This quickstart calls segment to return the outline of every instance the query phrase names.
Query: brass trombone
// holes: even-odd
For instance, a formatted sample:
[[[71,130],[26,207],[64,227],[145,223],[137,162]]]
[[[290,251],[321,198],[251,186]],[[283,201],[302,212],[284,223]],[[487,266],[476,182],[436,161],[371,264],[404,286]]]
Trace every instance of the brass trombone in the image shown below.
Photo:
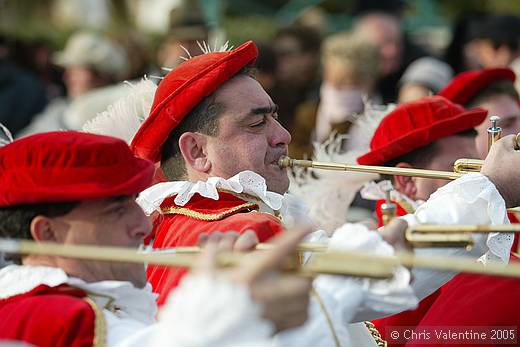
[[[298,160],[285,156],[280,158],[278,163],[281,168],[291,168],[296,167],[322,169],[327,170],[356,172],[373,173],[387,175],[409,176],[426,178],[452,180],[462,177],[463,173],[433,170],[407,168],[403,168],[380,166],[350,164],[346,164],[330,162],[322,162],[307,160]]]
[[[511,264],[507,265],[490,263],[485,266],[465,257],[447,257],[419,256],[409,252],[401,252],[391,256],[376,255],[357,251],[336,251],[319,254],[315,254],[307,264],[301,265],[294,261],[288,261],[282,268],[287,271],[295,271],[306,276],[315,276],[321,274],[327,274],[384,279],[391,278],[395,267],[399,265],[448,271],[467,272],[479,274],[520,278],[520,264]],[[196,254],[156,254],[140,253],[135,249],[131,248],[84,245],[68,245],[49,243],[41,243],[25,240],[0,239],[0,252],[11,254],[35,254],[93,260],[154,264],[192,268],[196,265]],[[238,265],[243,259],[244,255],[233,253],[224,253],[217,256],[217,264],[222,267]]]
[[[477,233],[520,233],[520,224],[506,224],[502,225],[419,225],[407,228],[405,235],[406,241],[411,244],[414,248],[437,247],[464,247],[469,249],[474,245],[474,241],[470,234]],[[188,247],[179,247],[153,250],[148,254],[195,254],[201,251],[200,247],[194,246]],[[309,252],[318,253],[327,252],[328,246],[326,243],[306,242],[299,244],[296,249],[297,252]],[[256,247],[257,250],[267,250],[273,247],[270,243],[259,243]]]
[[[459,173],[480,172],[482,167],[484,163],[484,160],[476,159],[464,159],[458,159],[454,164],[453,171]],[[492,145],[498,141],[501,138],[502,130],[497,124],[500,119],[500,116],[491,116],[489,120],[491,121],[492,125],[487,129],[488,137],[488,151],[490,150]]]

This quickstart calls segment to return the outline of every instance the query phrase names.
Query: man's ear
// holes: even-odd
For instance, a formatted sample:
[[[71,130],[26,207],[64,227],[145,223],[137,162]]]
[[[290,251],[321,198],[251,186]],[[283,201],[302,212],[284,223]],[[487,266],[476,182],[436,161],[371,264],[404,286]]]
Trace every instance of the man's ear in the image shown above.
[[[415,177],[401,176],[394,176],[394,186],[397,191],[413,199],[416,196],[417,190]],[[410,164],[402,162],[396,165],[396,167],[401,168],[414,168]]]
[[[211,163],[208,159],[206,149],[207,139],[205,135],[198,133],[189,132],[185,132],[180,136],[179,141],[179,148],[186,164],[186,167],[198,172],[202,173],[206,173],[210,171],[211,167]]]
[[[30,225],[30,231],[33,239],[39,242],[57,242],[58,240],[55,230],[53,229],[52,220],[45,216],[39,215],[34,217]]]

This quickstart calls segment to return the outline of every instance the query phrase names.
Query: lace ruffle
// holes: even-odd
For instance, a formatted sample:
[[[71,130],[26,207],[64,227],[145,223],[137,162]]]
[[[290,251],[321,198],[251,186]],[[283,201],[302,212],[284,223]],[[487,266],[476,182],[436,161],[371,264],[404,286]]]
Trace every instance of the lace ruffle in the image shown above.
[[[149,215],[155,211],[160,211],[160,206],[166,198],[176,195],[174,202],[181,207],[188,203],[195,194],[218,201],[219,195],[218,189],[228,190],[235,193],[243,193],[255,196],[276,212],[282,208],[283,196],[273,192],[267,191],[267,186],[264,178],[252,171],[243,171],[229,179],[225,179],[218,177],[211,177],[206,181],[191,182],[187,181],[167,182],[159,183],[142,192],[137,199],[138,204],[142,207],[145,213]]]
[[[493,184],[486,176],[478,173],[470,173],[444,186],[434,193],[427,202],[418,208],[412,220],[406,219],[411,223],[462,224],[509,224],[505,203]],[[513,234],[493,233],[487,235],[485,243],[487,251],[479,260],[485,263],[487,261],[501,261],[505,263],[509,262],[510,252],[514,238]],[[477,241],[485,237],[486,235],[473,235]],[[457,208],[457,206],[464,206],[464,208]]]

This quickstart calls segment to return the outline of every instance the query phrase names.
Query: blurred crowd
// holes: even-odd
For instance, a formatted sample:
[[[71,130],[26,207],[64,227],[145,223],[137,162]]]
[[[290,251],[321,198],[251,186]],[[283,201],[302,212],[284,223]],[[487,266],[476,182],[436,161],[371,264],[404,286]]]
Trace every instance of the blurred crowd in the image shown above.
[[[278,30],[271,41],[259,42],[260,54],[256,64],[256,78],[278,104],[280,121],[292,134],[290,154],[295,157],[308,157],[312,155],[312,143],[326,140],[331,132],[348,133],[357,115],[363,112],[367,102],[373,105],[412,101],[428,95],[437,94],[456,74],[476,68],[509,67],[514,70],[520,70],[520,17],[507,14],[463,13],[453,24],[451,42],[442,54],[429,52],[428,48],[412,42],[404,30],[402,1],[393,6],[358,6],[350,30],[328,34],[319,24],[296,23]],[[171,10],[169,29],[157,46],[143,33],[131,32],[116,35],[84,30],[72,33],[61,50],[54,51],[45,42],[21,40],[0,34],[0,121],[17,137],[54,129],[78,129],[125,93],[124,81],[136,81],[146,76],[158,83],[161,75],[182,62],[181,56],[202,54],[199,43],[215,41],[202,11],[184,8],[180,6]],[[516,91],[512,90],[516,114]]]

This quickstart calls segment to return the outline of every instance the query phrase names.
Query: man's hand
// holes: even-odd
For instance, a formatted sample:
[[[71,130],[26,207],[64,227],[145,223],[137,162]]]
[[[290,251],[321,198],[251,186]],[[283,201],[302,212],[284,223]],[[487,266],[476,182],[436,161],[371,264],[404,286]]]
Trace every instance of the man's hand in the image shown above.
[[[303,324],[307,318],[312,284],[311,279],[303,277],[294,273],[283,273],[279,271],[287,257],[293,256],[296,247],[308,232],[300,229],[287,231],[273,240],[274,248],[269,250],[255,251],[245,256],[244,260],[239,266],[227,269],[216,269],[216,257],[219,252],[233,250],[239,251],[252,250],[258,242],[255,233],[249,231],[241,235],[234,233],[215,233],[203,238],[206,244],[200,262],[199,271],[209,271],[229,281],[248,286],[250,290],[252,299],[263,307],[263,317],[274,324],[276,332],[297,327]]]
[[[388,225],[379,230],[379,232],[384,241],[392,245],[396,251],[403,250],[410,250],[411,248],[410,244],[406,242],[406,237],[405,233],[408,226],[408,223],[404,220],[400,218],[394,218]]]
[[[520,205],[520,151],[515,150],[516,144],[515,139],[515,135],[510,135],[505,137],[493,144],[481,170],[482,174],[486,175],[495,186],[505,201],[507,207],[515,207]]]

